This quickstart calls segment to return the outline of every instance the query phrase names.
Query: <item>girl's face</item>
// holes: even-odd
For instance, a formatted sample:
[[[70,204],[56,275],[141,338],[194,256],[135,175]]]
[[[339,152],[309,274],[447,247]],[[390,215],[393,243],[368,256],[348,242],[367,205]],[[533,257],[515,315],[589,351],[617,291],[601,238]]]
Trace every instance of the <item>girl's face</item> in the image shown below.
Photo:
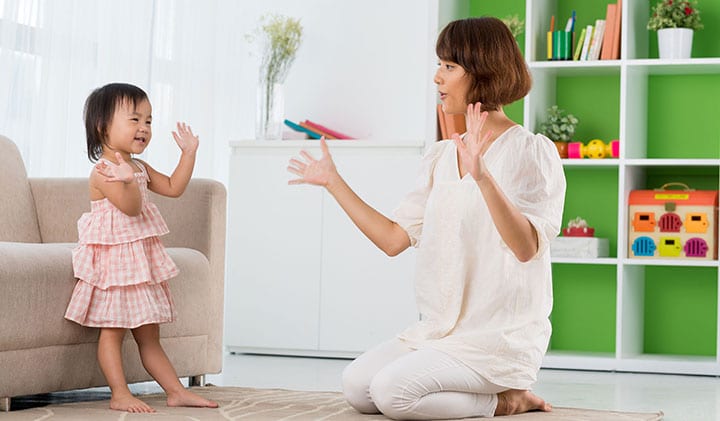
[[[131,101],[123,101],[117,104],[113,118],[108,128],[108,136],[104,145],[104,149],[107,148],[113,152],[117,151],[127,156],[142,153],[149,143],[152,135],[151,124],[152,119],[151,115],[152,111],[150,103],[145,99],[134,106]]]
[[[470,78],[462,66],[452,62],[443,60],[439,60],[439,66],[434,78],[434,82],[438,85],[438,90],[443,106],[443,111],[448,114],[460,114],[465,112],[467,108],[467,96],[470,86]]]

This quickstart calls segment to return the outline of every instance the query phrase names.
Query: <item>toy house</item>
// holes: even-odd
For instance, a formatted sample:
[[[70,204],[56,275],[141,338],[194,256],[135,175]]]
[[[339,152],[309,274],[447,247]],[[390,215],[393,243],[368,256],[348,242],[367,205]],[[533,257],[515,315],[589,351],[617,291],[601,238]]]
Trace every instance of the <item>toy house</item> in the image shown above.
[[[660,190],[636,190],[630,192],[628,220],[628,258],[669,258],[711,260],[718,258],[718,191],[698,190]]]

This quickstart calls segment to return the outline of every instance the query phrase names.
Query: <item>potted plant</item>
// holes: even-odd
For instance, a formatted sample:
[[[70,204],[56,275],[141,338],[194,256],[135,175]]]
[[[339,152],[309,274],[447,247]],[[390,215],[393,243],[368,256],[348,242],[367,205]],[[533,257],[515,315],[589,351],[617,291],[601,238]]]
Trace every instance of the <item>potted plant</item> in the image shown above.
[[[501,19],[509,29],[514,38],[517,40],[520,35],[524,32],[524,20],[520,19],[516,13],[515,15],[509,15]]]
[[[697,1],[681,0],[662,0],[653,7],[651,15],[646,29],[657,31],[659,56],[662,59],[685,59],[690,58],[694,31],[703,28],[700,18],[700,13],[696,6]]]
[[[568,113],[564,110],[559,108],[557,105],[554,105],[547,110],[547,116],[545,121],[540,124],[540,133],[548,137],[554,143],[557,148],[561,158],[568,158],[567,145],[573,138],[576,126],[580,121],[573,115]]]
[[[303,28],[298,19],[276,14],[272,14],[261,17],[261,27],[256,30],[256,35],[247,37],[254,43],[256,37],[260,38],[261,61],[260,66],[257,98],[256,139],[280,140],[282,135],[284,105],[283,84],[301,43]]]

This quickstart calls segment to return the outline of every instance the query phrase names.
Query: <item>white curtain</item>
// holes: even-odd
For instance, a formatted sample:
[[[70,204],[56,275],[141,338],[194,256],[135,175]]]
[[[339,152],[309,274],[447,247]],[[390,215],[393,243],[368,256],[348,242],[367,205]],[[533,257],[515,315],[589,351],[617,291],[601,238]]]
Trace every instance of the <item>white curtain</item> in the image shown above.
[[[201,144],[194,176],[216,179],[226,183],[229,151],[228,140],[237,139],[237,132],[251,132],[252,128],[240,127],[242,120],[237,118],[241,91],[239,74],[257,66],[250,61],[243,37],[252,28],[236,28],[233,17],[242,16],[244,1],[222,0],[24,0],[0,0],[0,133],[12,139],[20,148],[30,177],[87,177],[91,167],[86,154],[84,126],[82,116],[84,101],[93,89],[111,82],[125,82],[138,85],[148,93],[153,107],[153,141],[142,157],[159,170],[169,174],[174,168],[180,155],[171,135],[177,121],[187,121],[200,136]],[[245,93],[244,101],[254,101],[254,91]]]

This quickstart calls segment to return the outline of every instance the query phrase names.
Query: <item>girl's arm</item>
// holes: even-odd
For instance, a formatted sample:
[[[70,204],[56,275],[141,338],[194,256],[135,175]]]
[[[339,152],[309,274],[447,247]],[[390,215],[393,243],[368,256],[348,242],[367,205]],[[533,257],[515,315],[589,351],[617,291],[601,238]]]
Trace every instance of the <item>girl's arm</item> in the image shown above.
[[[150,181],[147,187],[152,191],[161,195],[172,197],[179,197],[184,191],[191,178],[195,163],[196,154],[199,144],[199,140],[198,136],[194,135],[190,127],[183,123],[177,122],[178,131],[171,134],[181,150],[181,155],[177,166],[170,177],[167,176],[157,171],[145,162],[142,161],[147,170]]]
[[[139,187],[136,180],[133,167],[123,159],[121,153],[116,153],[117,165],[101,160],[95,166],[90,176],[90,181],[91,199],[97,199],[106,198],[115,206],[124,213],[130,216],[136,216],[140,214],[142,210],[142,198]]]
[[[486,202],[494,224],[501,237],[520,262],[527,262],[537,254],[539,248],[538,235],[533,225],[507,197],[497,184],[492,176],[484,165],[483,155],[489,146],[489,139],[493,133],[487,132],[481,138],[480,134],[488,114],[481,111],[481,103],[467,105],[467,133],[464,141],[455,133],[453,137],[460,155],[464,167],[474,178]]]
[[[407,233],[398,224],[381,214],[362,200],[347,184],[338,173],[327,146],[324,136],[320,141],[322,156],[320,160],[315,159],[305,151],[300,151],[305,162],[292,158],[287,170],[301,177],[289,181],[289,184],[310,184],[324,186],[343,209],[353,222],[377,247],[391,257],[399,254],[410,246],[410,240]]]

